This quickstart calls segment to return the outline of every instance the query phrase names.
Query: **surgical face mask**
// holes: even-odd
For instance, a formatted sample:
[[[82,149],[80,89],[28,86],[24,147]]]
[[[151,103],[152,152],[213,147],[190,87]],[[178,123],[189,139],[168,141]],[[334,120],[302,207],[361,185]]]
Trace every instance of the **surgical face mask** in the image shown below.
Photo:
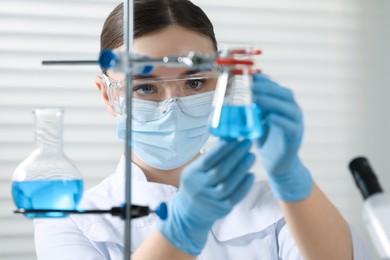
[[[188,96],[171,98],[160,102],[149,101],[135,98],[132,99],[132,111],[133,115],[132,119],[132,150],[135,154],[139,158],[147,164],[155,168],[165,170],[173,169],[181,166],[188,162],[196,156],[206,142],[209,136],[209,131],[208,122],[214,91],[209,91],[204,93]],[[125,139],[125,126],[126,116],[122,115],[118,115],[117,128],[119,138]]]

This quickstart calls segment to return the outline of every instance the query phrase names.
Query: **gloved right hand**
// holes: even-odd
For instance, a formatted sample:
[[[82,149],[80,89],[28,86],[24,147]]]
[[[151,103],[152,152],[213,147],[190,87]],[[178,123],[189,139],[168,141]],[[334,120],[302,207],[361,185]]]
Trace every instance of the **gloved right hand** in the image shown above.
[[[257,144],[262,162],[267,173],[270,186],[276,197],[286,202],[296,202],[305,199],[311,194],[313,183],[310,173],[301,161],[298,155],[298,151],[301,144],[303,133],[303,118],[302,113],[295,99],[291,90],[280,86],[262,74],[255,74],[253,77],[253,100],[261,107],[267,129],[267,133],[264,138],[257,140]]]
[[[200,254],[207,240],[208,234],[214,222],[228,214],[232,209],[248,192],[253,182],[254,178],[253,174],[247,174],[255,160],[255,156],[249,150],[251,145],[250,141],[246,140],[241,142],[233,140],[224,140],[219,142],[216,146],[189,165],[182,173],[179,191],[177,196],[169,206],[168,217],[166,220],[159,223],[159,227],[160,231],[167,240],[177,248],[182,251],[195,256]]]

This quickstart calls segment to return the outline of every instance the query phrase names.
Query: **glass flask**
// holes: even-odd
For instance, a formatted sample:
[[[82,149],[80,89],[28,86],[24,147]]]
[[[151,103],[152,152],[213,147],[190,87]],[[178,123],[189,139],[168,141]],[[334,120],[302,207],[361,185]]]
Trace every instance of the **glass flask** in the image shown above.
[[[212,135],[225,139],[233,138],[254,139],[262,136],[264,131],[262,123],[261,110],[259,106],[252,101],[252,74],[259,71],[252,68],[254,64],[253,55],[257,55],[261,52],[249,46],[223,45],[219,53],[219,57],[216,62],[220,65],[221,72],[217,84],[212,107],[211,120],[211,126],[210,131]]]
[[[81,198],[83,190],[83,183],[81,174],[73,163],[63,154],[63,109],[57,108],[45,108],[43,109],[37,109],[33,111],[35,122],[35,141],[36,147],[30,155],[18,165],[14,172],[12,179],[12,194],[15,205],[20,209],[27,210],[75,210]],[[48,212],[38,213],[26,212],[25,216],[29,218],[38,218],[65,217],[68,213],[56,212]]]

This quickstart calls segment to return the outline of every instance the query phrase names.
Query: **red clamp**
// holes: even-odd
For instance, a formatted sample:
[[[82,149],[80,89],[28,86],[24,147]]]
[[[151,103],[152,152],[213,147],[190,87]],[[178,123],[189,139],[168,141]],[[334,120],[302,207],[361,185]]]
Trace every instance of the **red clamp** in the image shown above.
[[[251,60],[243,60],[231,58],[218,58],[214,61],[219,65],[245,65],[250,66],[254,65],[254,62]]]
[[[216,64],[221,65],[229,66],[240,65],[252,66],[254,65],[254,61],[253,60],[249,58],[245,59],[239,59],[234,56],[239,55],[248,56],[255,55],[259,55],[262,53],[261,50],[257,49],[250,50],[242,49],[233,49],[228,52],[228,56],[226,57],[219,57],[215,60]]]
[[[251,50],[250,51],[243,49],[234,49],[229,52],[229,53],[233,55],[260,55],[262,53],[261,50],[257,49]]]
[[[258,73],[261,73],[262,72],[261,69],[257,68],[252,68],[250,69],[249,69],[248,73],[251,75]],[[243,69],[232,69],[231,72],[234,75],[242,75],[243,73]]]

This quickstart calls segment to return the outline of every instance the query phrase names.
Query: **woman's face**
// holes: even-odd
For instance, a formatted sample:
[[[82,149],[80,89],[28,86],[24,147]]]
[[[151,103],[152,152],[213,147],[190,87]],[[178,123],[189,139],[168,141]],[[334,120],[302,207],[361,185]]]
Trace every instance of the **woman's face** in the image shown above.
[[[134,75],[133,84],[133,97],[153,101],[161,101],[169,98],[192,95],[209,91],[214,90],[216,85],[216,73],[212,72],[204,72],[195,71],[190,68],[177,68],[158,66],[148,76]],[[134,52],[139,55],[153,58],[157,58],[167,56],[186,56],[189,52],[193,51],[200,54],[211,55],[215,53],[212,41],[206,36],[180,26],[170,26],[170,27],[145,35],[134,40]],[[107,74],[111,80],[124,80],[124,75],[118,74],[108,71]]]

